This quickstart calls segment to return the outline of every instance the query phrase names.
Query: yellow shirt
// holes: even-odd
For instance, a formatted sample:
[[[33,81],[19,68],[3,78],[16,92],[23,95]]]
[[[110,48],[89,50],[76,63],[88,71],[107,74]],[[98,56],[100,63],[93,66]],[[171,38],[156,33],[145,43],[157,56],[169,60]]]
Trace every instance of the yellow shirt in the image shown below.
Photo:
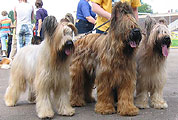
[[[121,0],[121,2],[128,2],[129,6],[130,4],[132,8],[135,8],[141,6],[140,0]]]
[[[106,11],[110,13],[111,13],[112,9],[112,0],[91,0],[91,1],[96,3],[100,5],[101,7],[102,8]],[[109,20],[104,17],[98,16],[97,15],[96,26],[94,27],[97,27],[102,24],[106,22],[107,21]],[[110,24],[111,23],[108,23],[104,25],[99,28],[98,29],[102,31],[105,31],[109,28]]]
[[[101,7],[102,8],[106,11],[110,13],[112,12],[112,0],[91,0],[91,1],[96,3],[100,5]],[[121,0],[121,2],[128,2],[133,8],[141,6],[140,0]],[[106,22],[107,21],[109,20],[103,17],[99,16],[98,15],[96,22],[96,26],[94,27],[97,27],[102,24]],[[105,31],[109,28],[110,24],[111,23],[108,23],[99,28],[98,29],[102,31]]]

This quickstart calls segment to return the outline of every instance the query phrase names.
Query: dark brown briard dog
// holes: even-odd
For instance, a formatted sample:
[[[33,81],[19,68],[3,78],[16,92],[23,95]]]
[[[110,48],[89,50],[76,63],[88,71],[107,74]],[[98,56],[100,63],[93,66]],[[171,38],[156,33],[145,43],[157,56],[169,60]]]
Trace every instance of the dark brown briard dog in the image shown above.
[[[166,24],[166,21],[164,19],[160,19],[158,23],[152,18],[148,16],[146,17],[145,24],[146,34],[143,38],[139,46],[137,57],[137,64],[138,62],[137,68],[138,74],[137,78],[136,93],[136,99],[135,101],[136,105],[140,108],[149,108],[149,97],[150,99],[150,103],[151,107],[160,109],[163,108],[167,108],[168,106],[166,102],[163,98],[163,88],[166,82],[166,71],[165,67],[170,45],[171,43],[170,34]]]
[[[141,39],[141,33],[135,18],[131,7],[127,3],[123,3],[119,2],[115,6],[112,11],[111,26],[108,34],[90,34],[80,39],[75,42],[76,50],[74,54],[73,61],[70,68],[72,80],[71,92],[71,96],[70,101],[73,106],[82,106],[86,103],[94,102],[96,100],[91,96],[94,83],[97,88],[97,102],[95,108],[95,112],[103,114],[111,114],[116,112],[114,105],[114,101],[113,90],[117,89],[118,102],[117,107],[117,112],[121,115],[137,115],[139,111],[137,107],[133,103],[133,94],[135,89],[136,81],[136,63],[134,59],[137,47]]]

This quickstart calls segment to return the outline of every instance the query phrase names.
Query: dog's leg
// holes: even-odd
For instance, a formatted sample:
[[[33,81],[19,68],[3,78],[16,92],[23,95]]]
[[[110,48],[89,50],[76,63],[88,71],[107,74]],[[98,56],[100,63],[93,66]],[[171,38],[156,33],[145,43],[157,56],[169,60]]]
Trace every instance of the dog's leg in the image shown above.
[[[41,74],[37,74],[37,79],[36,77],[35,82],[36,98],[36,110],[39,118],[52,118],[54,115],[53,109],[52,109],[50,92],[51,92],[49,87],[50,83],[47,83],[47,81],[51,82],[50,79],[52,78],[48,78],[52,76],[47,77],[49,76],[46,73],[45,75],[46,71],[45,70],[43,74],[42,71],[44,70],[41,70]]]
[[[84,72],[83,68],[80,63],[76,64],[78,63],[73,63],[70,68],[71,75],[70,73],[70,75],[72,79],[71,88],[70,102],[72,106],[84,106],[86,104],[84,98],[84,89],[85,91],[84,86]]]
[[[146,90],[144,90],[139,93],[137,93],[134,101],[136,106],[139,108],[144,109],[145,108],[149,108],[148,100],[149,96],[148,95],[148,91]]]
[[[142,84],[143,79],[144,78],[140,79],[137,79],[136,92],[136,96],[134,101],[136,106],[139,108],[144,109],[145,108],[149,108],[148,100],[149,98],[148,92],[147,88],[148,90],[147,86],[143,86],[143,82]]]
[[[10,79],[10,83],[6,91],[5,96],[5,102],[6,106],[15,106],[15,105],[18,100],[20,96],[21,92],[25,92],[26,88],[26,81],[20,76],[22,75],[14,74],[12,75],[11,73]]]
[[[97,113],[106,114],[112,114],[116,112],[115,108],[114,107],[114,97],[112,93],[112,89],[110,85],[111,84],[106,83],[106,84],[101,83],[103,84],[99,83],[101,84],[97,84],[97,102],[95,106],[95,110]],[[107,77],[103,77],[101,78],[106,78],[107,80]],[[101,80],[104,81],[106,80]],[[96,80],[97,82],[97,79]]]
[[[70,116],[74,115],[75,111],[75,109],[71,107],[69,98],[69,94],[68,93],[69,89],[66,85],[65,87],[60,87],[58,90],[54,91],[55,97],[57,101],[57,111],[59,115],[63,115]],[[68,83],[64,84],[67,85],[67,84]]]
[[[127,79],[123,80],[122,81],[122,82],[119,87],[118,90],[118,100],[117,111],[119,114],[124,116],[127,115],[131,116],[136,115],[138,114],[139,110],[134,104],[134,102],[133,104],[134,100],[133,96],[135,88],[134,79],[125,80]],[[133,78],[131,77],[130,77],[128,78]]]
[[[94,85],[94,80],[87,78],[89,79],[85,78],[85,88],[84,86],[85,90],[85,101],[88,103],[96,102],[95,101],[94,97],[92,97],[92,92]]]
[[[168,107],[167,103],[166,102],[163,98],[163,88],[159,88],[161,89],[154,89],[153,92],[152,90],[150,95],[151,101],[151,107],[158,109],[164,109]]]
[[[34,103],[36,98],[35,93],[33,86],[34,85],[29,85],[28,97],[28,101],[31,103]]]

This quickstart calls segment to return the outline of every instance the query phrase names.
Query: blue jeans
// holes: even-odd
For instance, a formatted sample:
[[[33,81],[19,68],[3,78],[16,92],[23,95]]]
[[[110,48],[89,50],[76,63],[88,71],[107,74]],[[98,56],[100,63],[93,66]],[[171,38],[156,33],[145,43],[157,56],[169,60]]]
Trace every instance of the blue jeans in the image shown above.
[[[1,37],[0,35],[1,39],[2,49],[3,50],[7,51],[6,42],[6,41],[8,38],[8,33],[1,33]]]
[[[16,34],[17,40],[19,43],[19,47],[21,48],[29,44],[31,44],[31,40],[33,35],[32,30],[32,25],[25,24],[21,24],[23,25],[20,25],[20,28],[19,26]]]
[[[75,25],[75,26],[78,30],[78,34],[81,34],[86,33],[92,30],[93,30],[94,26],[95,25],[87,21],[81,20],[79,20]]]

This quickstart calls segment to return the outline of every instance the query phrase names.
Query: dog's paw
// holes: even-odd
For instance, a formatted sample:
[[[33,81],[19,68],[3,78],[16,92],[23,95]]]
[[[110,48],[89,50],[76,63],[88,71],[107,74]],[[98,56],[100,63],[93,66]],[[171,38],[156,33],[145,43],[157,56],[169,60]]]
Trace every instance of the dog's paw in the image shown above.
[[[14,107],[15,106],[15,102],[11,100],[5,100],[5,102],[6,106],[10,107]]]
[[[84,100],[80,100],[74,101],[76,100],[70,100],[70,102],[71,106],[76,107],[81,107],[86,105],[85,101]]]
[[[59,115],[70,116],[74,115],[75,113],[75,109],[71,107],[66,107],[63,109],[59,109],[58,112]]]
[[[128,106],[124,106],[122,107],[118,106],[117,110],[118,111],[116,112],[122,116],[133,116],[138,115],[139,111],[139,110],[136,106],[132,105]]]
[[[53,118],[54,114],[55,113],[51,110],[46,110],[48,111],[41,111],[38,113],[38,117],[42,119],[47,118]]]
[[[6,95],[5,96],[5,100],[4,98],[6,106],[10,107],[14,107],[16,103],[16,101],[15,101],[10,97]]]
[[[95,107],[95,111],[96,113],[105,114],[111,114],[116,113],[116,111],[113,105],[112,104],[108,104],[102,103],[104,104],[98,103],[97,103]]]
[[[166,101],[162,100],[152,100],[151,103],[151,107],[155,108],[156,109],[164,109],[168,108],[168,103],[167,105]]]
[[[136,99],[135,102],[135,106],[136,106],[141,109],[143,109],[150,108],[147,100],[145,101],[141,101],[140,99]]]

